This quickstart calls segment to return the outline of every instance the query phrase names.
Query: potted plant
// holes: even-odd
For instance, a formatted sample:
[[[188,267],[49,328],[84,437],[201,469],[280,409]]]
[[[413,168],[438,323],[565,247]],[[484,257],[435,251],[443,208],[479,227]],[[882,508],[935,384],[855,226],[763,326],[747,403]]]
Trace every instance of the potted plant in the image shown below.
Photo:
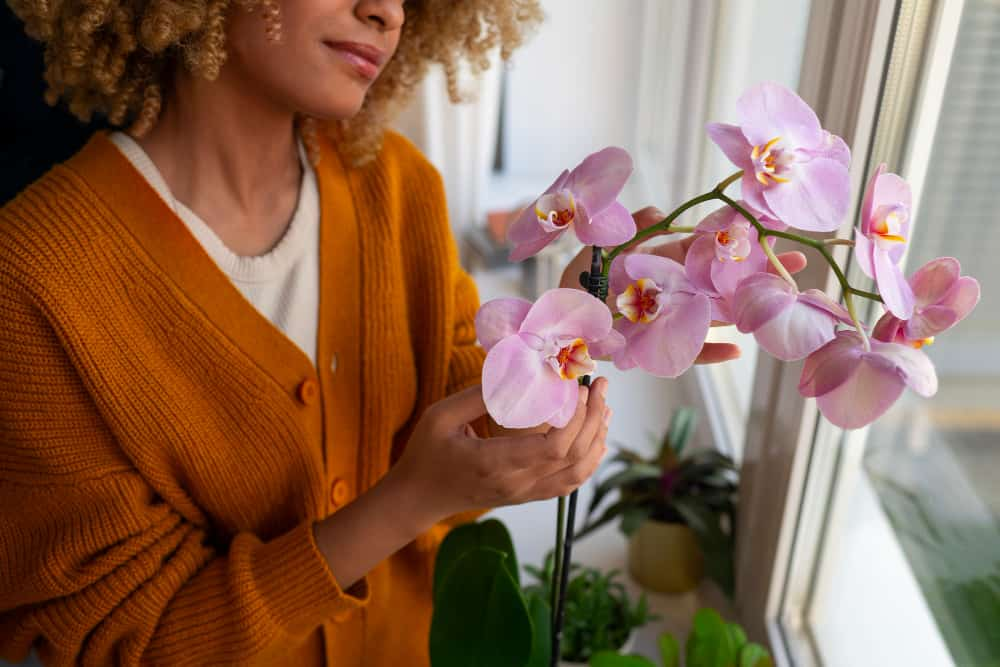
[[[658,617],[649,613],[646,595],[642,594],[634,607],[623,584],[617,579],[621,572],[615,569],[604,573],[597,569],[573,564],[570,569],[570,577],[565,593],[565,615],[561,647],[560,665],[567,667],[586,665],[592,655],[601,651],[629,651],[634,643],[635,630]],[[536,579],[536,583],[525,587],[526,597],[538,596],[546,600],[551,599],[554,564],[553,552],[549,552],[542,568],[526,565],[524,570]]]
[[[738,474],[731,457],[712,450],[694,451],[687,447],[696,425],[696,414],[691,408],[680,408],[673,416],[655,457],[648,459],[622,446],[610,463],[622,467],[598,483],[587,513],[586,525],[575,536],[581,538],[617,517],[620,529],[629,539],[629,571],[638,582],[649,589],[661,592],[678,593],[696,588],[705,571],[728,596],[733,592],[733,550]],[[597,516],[598,511],[615,490],[619,497]]]
[[[748,642],[744,631],[738,624],[725,622],[715,610],[704,608],[696,613],[685,647],[685,667],[774,667],[773,659],[764,647],[752,642]],[[625,655],[612,651],[604,651],[591,656],[590,667],[656,667],[655,663],[646,658],[634,655]],[[662,667],[680,667],[680,644],[670,633],[664,633],[658,640]]]

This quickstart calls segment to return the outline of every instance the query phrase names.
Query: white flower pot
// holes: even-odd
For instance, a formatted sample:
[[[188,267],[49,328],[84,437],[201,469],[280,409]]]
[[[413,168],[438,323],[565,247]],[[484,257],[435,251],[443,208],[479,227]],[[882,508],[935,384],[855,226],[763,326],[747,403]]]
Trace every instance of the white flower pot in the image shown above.
[[[618,652],[622,654],[627,654],[631,652],[635,644],[637,632],[634,628],[627,638],[625,642]],[[562,667],[588,667],[588,663],[560,660],[559,665]]]

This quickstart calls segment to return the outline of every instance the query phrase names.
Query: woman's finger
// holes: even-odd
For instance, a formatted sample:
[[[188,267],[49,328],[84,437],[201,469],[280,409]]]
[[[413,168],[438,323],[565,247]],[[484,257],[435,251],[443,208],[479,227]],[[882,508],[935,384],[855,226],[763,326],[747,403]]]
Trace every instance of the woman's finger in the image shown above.
[[[787,271],[792,274],[802,271],[807,266],[807,258],[801,251],[791,251],[778,254],[778,259]],[[778,273],[772,264],[768,263],[768,272],[773,273]]]
[[[738,345],[730,343],[716,343],[706,342],[695,361],[696,364],[708,364],[717,363],[734,360],[741,356],[741,351]]]

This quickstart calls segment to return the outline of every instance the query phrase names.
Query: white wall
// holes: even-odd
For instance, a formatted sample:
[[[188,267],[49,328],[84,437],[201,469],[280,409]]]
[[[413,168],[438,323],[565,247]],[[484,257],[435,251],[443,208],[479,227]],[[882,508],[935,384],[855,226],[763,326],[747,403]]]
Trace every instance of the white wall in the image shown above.
[[[629,150],[633,148],[638,86],[639,48],[642,31],[642,0],[546,0],[542,3],[548,18],[535,37],[516,54],[508,74],[507,105],[505,116],[506,148],[504,155],[506,172],[517,177],[539,177],[548,184],[562,169],[573,166],[589,153],[608,145],[619,145]]]

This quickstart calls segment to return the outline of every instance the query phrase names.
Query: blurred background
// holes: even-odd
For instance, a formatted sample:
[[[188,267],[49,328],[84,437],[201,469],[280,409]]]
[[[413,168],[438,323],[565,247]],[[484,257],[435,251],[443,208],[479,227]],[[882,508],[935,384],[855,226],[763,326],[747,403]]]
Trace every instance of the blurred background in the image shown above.
[[[732,173],[733,168],[704,135],[706,121],[734,121],[736,98],[750,85],[771,79],[797,90],[817,111],[826,128],[844,137],[852,148],[855,201],[874,166],[883,161],[913,184],[916,207],[906,274],[935,256],[955,255],[983,287],[982,301],[972,315],[925,350],[936,364],[942,388],[931,401],[908,394],[874,427],[845,433],[819,420],[813,403],[794,392],[801,366],[758,356],[754,341],[728,327],[711,335],[742,345],[742,359],[721,366],[696,368],[675,382],[601,365],[611,382],[609,401],[615,412],[609,440],[650,460],[664,479],[706,452],[719,452],[711,472],[737,486],[718,505],[704,499],[712,480],[683,492],[664,483],[655,498],[634,502],[578,542],[575,559],[604,573],[617,568],[632,599],[644,591],[657,618],[637,630],[633,649],[652,658],[661,631],[686,637],[695,610],[710,605],[772,650],[777,664],[881,667],[898,665],[1000,667],[1000,261],[1000,0],[543,0],[547,21],[514,59],[465,84],[478,100],[457,107],[449,102],[440,72],[433,72],[397,124],[439,168],[447,186],[452,227],[464,265],[477,281],[481,301],[516,294],[530,299],[558,283],[564,265],[580,249],[570,235],[520,265],[507,262],[506,225],[563,170],[608,144],[625,147],[637,166],[621,199],[632,211],[651,204],[667,211]],[[0,202],[65,155],[72,136],[80,144],[91,130],[42,105],[40,79],[24,59],[41,55],[21,34],[4,5],[0,41]],[[540,565],[554,538],[554,501],[495,511],[512,531],[521,564]],[[682,455],[675,431],[670,456],[661,456],[672,417],[685,405],[696,422]],[[816,260],[798,281],[803,287],[833,288],[829,271]],[[700,525],[678,508],[700,494],[711,521]],[[692,533],[658,542],[649,536],[657,523],[686,526]],[[581,491],[581,528],[597,481],[609,479],[611,465]],[[607,484],[606,508],[635,489]],[[684,581],[663,583],[655,574],[686,569]],[[683,215],[678,224],[695,224],[710,208]],[[720,583],[720,570],[735,576],[735,594]],[[851,283],[864,287],[864,277],[852,266]]]

